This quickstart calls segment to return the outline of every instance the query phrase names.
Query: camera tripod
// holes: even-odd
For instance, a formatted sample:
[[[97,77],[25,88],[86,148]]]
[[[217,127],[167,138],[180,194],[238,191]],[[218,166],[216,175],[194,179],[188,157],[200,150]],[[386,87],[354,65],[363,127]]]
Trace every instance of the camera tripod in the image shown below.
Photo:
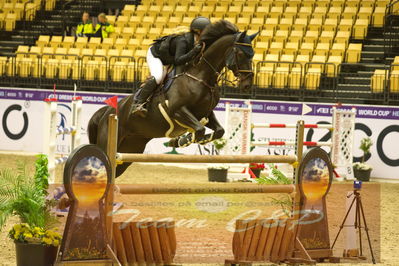
[[[361,228],[365,228],[364,229],[366,233],[370,250],[373,264],[376,264],[374,256],[370,238],[366,221],[363,207],[361,199],[360,192],[359,191],[355,189],[353,193],[354,197],[344,219],[336,236],[331,249],[333,249],[336,242],[343,228],[346,227],[352,226],[356,229],[358,229],[359,242],[360,248],[360,254],[359,258],[363,256],[362,243]],[[345,223],[353,206],[356,202],[355,219],[354,224],[352,225],[345,225]],[[363,221],[364,226],[362,226],[362,219]],[[352,194],[348,196],[346,197],[349,198]]]

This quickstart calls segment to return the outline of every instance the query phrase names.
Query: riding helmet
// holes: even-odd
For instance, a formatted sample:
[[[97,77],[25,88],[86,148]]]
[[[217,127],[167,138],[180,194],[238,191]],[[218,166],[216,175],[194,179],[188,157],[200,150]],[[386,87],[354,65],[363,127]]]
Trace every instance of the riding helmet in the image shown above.
[[[191,22],[190,29],[190,31],[194,32],[199,33],[208,25],[211,23],[209,19],[205,17],[201,16],[200,16],[196,18]]]

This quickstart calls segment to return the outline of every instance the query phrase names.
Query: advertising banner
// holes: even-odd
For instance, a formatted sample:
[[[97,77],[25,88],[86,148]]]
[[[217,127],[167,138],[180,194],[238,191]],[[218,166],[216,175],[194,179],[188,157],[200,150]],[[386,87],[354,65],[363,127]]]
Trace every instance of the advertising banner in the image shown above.
[[[51,90],[20,89],[0,88],[0,117],[1,121],[0,132],[0,150],[7,151],[19,151],[39,153],[43,148],[43,132],[48,129],[43,127],[44,98],[56,97],[59,103],[58,108],[58,122],[60,126],[69,126],[71,117],[71,102],[74,92],[58,91],[54,96]],[[373,168],[372,177],[399,179],[399,145],[397,141],[399,137],[399,107],[359,105],[347,105],[340,108],[349,109],[353,107],[357,109],[355,129],[354,152],[355,161],[359,161],[363,155],[359,147],[361,139],[365,137],[370,137],[374,143],[370,154],[366,156],[366,160]],[[251,101],[253,109],[252,122],[257,123],[294,123],[301,119],[308,123],[331,123],[332,111],[332,104],[260,101]],[[104,100],[115,95],[117,93],[77,92],[77,96],[82,96],[83,100],[82,135],[82,144],[88,143],[86,128],[89,120],[94,112],[104,105]],[[158,153],[175,152],[187,154],[210,154],[214,152],[211,145],[202,146],[194,145],[174,151],[165,145],[167,138],[153,139],[147,145],[145,153]],[[252,138],[257,141],[293,141],[295,137],[295,129],[275,128],[255,129]],[[305,141],[329,141],[332,133],[327,129],[306,129],[305,134]],[[215,112],[217,117],[223,125],[225,116],[224,108],[227,101],[234,106],[240,106],[244,104],[244,100],[222,99],[219,103]],[[256,147],[252,152],[256,154],[292,154],[295,152],[285,147],[269,148]],[[69,136],[59,135],[57,139],[57,151],[61,154],[66,154],[70,152],[70,141]],[[117,94],[121,100],[127,94]]]

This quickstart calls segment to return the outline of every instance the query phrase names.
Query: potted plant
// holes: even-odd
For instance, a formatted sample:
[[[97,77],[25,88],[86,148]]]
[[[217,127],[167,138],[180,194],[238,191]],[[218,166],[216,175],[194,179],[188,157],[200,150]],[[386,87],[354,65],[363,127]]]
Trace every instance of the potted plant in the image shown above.
[[[365,163],[365,158],[367,154],[370,154],[370,149],[373,144],[372,140],[369,138],[363,138],[361,141],[360,147],[359,147],[363,152],[363,156],[361,162],[357,162],[353,164],[354,175],[356,179],[360,180],[361,181],[369,181],[372,169],[373,168],[369,165]]]
[[[227,182],[228,167],[227,165],[215,164],[217,165],[212,165],[208,166],[208,181],[213,182]],[[218,139],[213,141],[213,145],[216,151],[216,154],[220,154],[220,151],[224,148],[227,143],[227,140],[223,138]]]
[[[33,265],[37,266],[46,265],[53,265],[57,255],[58,246],[60,245],[61,235],[56,232],[56,229],[50,230],[57,221],[50,209],[56,205],[55,200],[47,200],[48,179],[47,162],[47,157],[44,155],[39,155],[36,164],[36,170],[34,176],[29,175],[25,166],[20,166],[17,170],[7,169],[0,170],[0,230],[4,227],[9,217],[16,216],[20,219],[20,223],[15,224],[9,232],[8,236],[15,242],[16,250],[16,258],[18,266]]]
[[[260,176],[261,170],[262,172],[265,168],[265,165],[262,163],[250,163],[249,167],[252,172],[255,176],[257,178],[261,177]]]

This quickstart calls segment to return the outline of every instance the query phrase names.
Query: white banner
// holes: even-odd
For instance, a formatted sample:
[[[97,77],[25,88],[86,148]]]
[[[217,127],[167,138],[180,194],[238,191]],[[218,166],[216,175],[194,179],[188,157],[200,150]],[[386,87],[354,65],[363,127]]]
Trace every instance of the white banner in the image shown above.
[[[41,152],[43,143],[42,131],[49,129],[43,128],[43,118],[44,104],[42,100],[46,97],[51,96],[52,91],[20,89],[0,88],[0,117],[2,121],[0,129],[0,150],[8,151]],[[366,159],[368,164],[373,166],[372,177],[399,179],[399,145],[397,141],[399,137],[399,108],[379,106],[355,106],[357,111],[354,152],[355,159],[360,159],[362,153],[359,147],[361,138],[370,137],[374,143],[370,154]],[[296,123],[297,120],[302,119],[307,123],[331,123],[331,104],[305,104],[285,102],[252,101],[253,108],[252,121],[256,123]],[[82,143],[88,143],[86,131],[88,122],[94,112],[104,105],[103,100],[115,94],[111,94],[82,92],[78,94],[83,97],[82,118],[83,132]],[[295,137],[295,129],[271,128],[269,129],[255,129],[253,138],[257,141],[293,141]],[[69,126],[71,114],[70,101],[72,97],[72,92],[58,92],[56,96],[59,100],[58,111],[58,125],[63,126]],[[305,134],[306,141],[329,141],[329,129],[306,129]],[[173,151],[164,145],[169,139],[163,138],[153,140],[147,144],[146,153],[161,153]],[[193,154],[212,154],[212,145],[201,146],[195,145],[186,148],[176,149],[178,153]],[[256,147],[253,152],[257,154],[291,154],[295,151],[283,147],[273,148]],[[57,151],[61,154],[69,153],[70,136],[59,135],[57,141]],[[222,100],[218,106],[216,114],[222,125],[224,124],[224,101]],[[228,100],[237,104],[242,104],[243,100]],[[121,98],[125,96],[121,94]]]

